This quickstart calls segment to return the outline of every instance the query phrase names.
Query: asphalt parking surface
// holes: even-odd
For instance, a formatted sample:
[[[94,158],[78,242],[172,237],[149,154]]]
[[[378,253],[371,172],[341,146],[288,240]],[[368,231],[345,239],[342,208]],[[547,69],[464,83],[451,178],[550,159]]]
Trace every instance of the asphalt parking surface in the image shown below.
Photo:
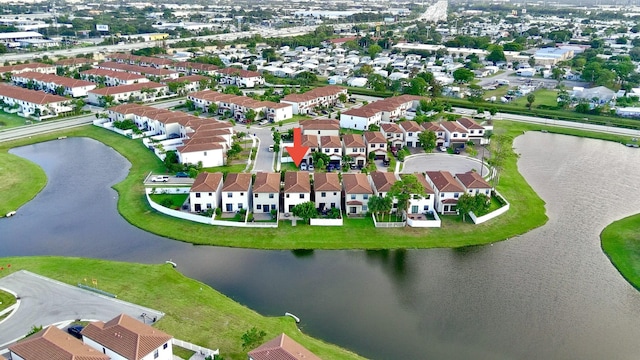
[[[448,171],[453,174],[463,173],[473,170],[480,172],[481,162],[477,159],[467,157],[463,155],[458,155],[439,153],[435,153],[431,154],[421,154],[412,156],[406,160],[401,173],[409,173],[431,171]],[[486,163],[481,173],[485,178],[488,173],[488,169]]]
[[[142,313],[148,314],[144,321],[149,324],[154,317],[158,320],[163,316],[161,312],[97,294],[87,290],[72,286],[25,271],[18,271],[0,279],[0,289],[9,290],[14,293],[20,298],[19,305],[8,318],[0,322],[0,350],[7,347],[16,340],[25,336],[34,325],[44,327],[54,324],[61,324],[78,319],[108,321],[122,313],[143,321]]]

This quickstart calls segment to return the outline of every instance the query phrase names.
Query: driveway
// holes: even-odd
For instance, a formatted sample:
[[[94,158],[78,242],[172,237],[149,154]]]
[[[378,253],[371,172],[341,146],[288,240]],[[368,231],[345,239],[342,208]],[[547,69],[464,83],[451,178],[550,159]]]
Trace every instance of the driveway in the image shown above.
[[[404,173],[409,173],[431,171],[448,171],[453,174],[468,172],[473,169],[480,173],[481,169],[481,161],[477,159],[459,155],[436,153],[424,154],[413,155],[405,159],[404,167],[401,172]],[[481,174],[486,178],[486,177],[489,172],[487,165],[485,164]]]
[[[19,297],[19,305],[10,316],[0,323],[0,350],[5,348],[15,341],[25,336],[34,325],[45,327],[52,324],[60,324],[78,319],[107,321],[123,313],[143,321],[141,314],[145,313],[149,316],[144,319],[146,323],[150,323],[154,317],[159,320],[164,314],[158,311],[104,296],[50,279],[41,276],[27,271],[19,271],[0,279],[0,289],[11,291]]]

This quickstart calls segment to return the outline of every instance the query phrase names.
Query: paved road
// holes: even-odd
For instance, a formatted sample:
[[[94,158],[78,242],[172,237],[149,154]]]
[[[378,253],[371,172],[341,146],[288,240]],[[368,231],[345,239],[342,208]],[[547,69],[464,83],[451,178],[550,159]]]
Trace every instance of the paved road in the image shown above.
[[[473,169],[480,173],[481,164],[480,160],[467,157],[463,155],[458,155],[439,153],[434,153],[430,154],[420,154],[411,156],[406,159],[401,173],[409,173],[431,171],[448,171],[454,174],[467,172]],[[486,177],[489,171],[486,164],[482,172],[483,177]]]
[[[27,334],[33,325],[47,327],[45,326],[72,321],[78,319],[107,321],[122,313],[141,320],[141,313],[148,314],[147,324],[153,316],[159,319],[165,314],[158,311],[133,304],[99,295],[95,293],[65,284],[25,271],[19,271],[0,279],[0,288],[9,290],[16,294],[20,297],[20,304],[13,314],[0,323],[0,349],[6,348],[11,343]]]
[[[37,123],[30,125],[13,128],[0,132],[0,142],[12,140],[32,136],[38,134],[47,133],[74,127],[81,126],[92,123],[95,118],[94,113],[86,116],[75,118],[56,121]]]

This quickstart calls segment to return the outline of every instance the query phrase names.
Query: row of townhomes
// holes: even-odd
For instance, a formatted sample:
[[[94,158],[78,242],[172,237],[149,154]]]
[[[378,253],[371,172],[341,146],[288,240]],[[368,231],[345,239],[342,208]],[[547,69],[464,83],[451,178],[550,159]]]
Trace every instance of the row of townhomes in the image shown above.
[[[98,321],[91,322],[80,331],[80,338],[76,338],[55,326],[50,326],[27,338],[13,345],[9,346],[8,359],[0,354],[0,360],[31,360],[54,359],[99,360],[173,360],[173,336],[144,323],[125,314],[122,314],[106,322]],[[313,360],[320,360],[320,358],[288,336],[283,333],[248,352],[248,360],[302,359]]]
[[[392,97],[370,103],[359,108],[353,108],[343,112],[340,117],[340,127],[359,130],[367,130],[372,125],[379,125],[383,122],[394,122],[406,116],[407,110],[416,109],[423,98],[418,96],[408,95],[401,95],[403,96]]]
[[[221,93],[210,90],[205,90],[188,94],[187,99],[192,101],[196,107],[202,109],[202,111],[207,112],[212,104],[216,105],[218,114],[223,114],[228,110],[237,121],[244,121],[246,114],[249,110],[253,110],[256,115],[255,120],[267,119],[271,122],[276,122],[292,118],[293,114],[293,108],[290,104],[284,103],[277,103],[270,101],[259,101],[248,97]]]
[[[281,101],[283,103],[290,104],[293,108],[293,114],[307,114],[313,111],[313,109],[319,106],[324,106],[335,105],[339,100],[341,94],[347,95],[347,89],[339,86],[327,86],[314,89],[302,94],[291,94],[284,97]]]
[[[244,209],[257,213],[268,213],[273,212],[290,213],[297,204],[313,201],[319,212],[323,213],[332,208],[340,209],[349,216],[362,216],[368,212],[368,201],[373,196],[385,197],[395,182],[400,179],[395,173],[374,171],[368,175],[363,173],[344,173],[341,180],[337,173],[311,173],[304,171],[286,172],[282,184],[280,173],[259,172],[254,176],[248,173],[231,173],[224,177],[222,173],[199,173],[189,192],[189,209],[193,212],[200,212],[219,208],[224,212],[237,212]],[[477,172],[470,172],[454,175],[446,171],[432,171],[414,174],[422,185],[426,196],[419,198],[413,195],[408,208],[408,215],[423,215],[435,212],[442,214],[455,214],[457,201],[462,194],[467,193],[471,195],[483,194],[490,196],[493,189]],[[393,212],[397,210],[397,204],[395,200]]]
[[[58,116],[58,115],[73,111],[73,107],[70,104],[70,100],[64,97],[39,91],[31,90],[4,84],[0,84],[0,100],[5,112],[14,113],[23,117],[33,117],[39,119],[45,119]]]
[[[26,64],[20,64],[5,66],[0,66],[0,73],[2,74],[9,73],[13,75],[25,72],[37,72],[47,74],[56,74],[56,66],[52,65],[45,64],[39,63],[30,63]]]
[[[38,72],[20,72],[22,73],[12,75],[12,82],[16,85],[35,89],[39,89],[47,92],[60,94],[57,89],[63,88],[62,95],[74,97],[75,98],[88,96],[88,92],[95,89],[97,84],[89,81],[76,79]]]
[[[175,150],[181,163],[197,164],[201,162],[203,167],[211,167],[224,165],[227,150],[231,147],[234,132],[231,123],[203,118],[177,111],[173,111],[135,104],[122,104],[108,109],[107,115],[110,122],[129,120],[133,121],[139,129],[143,131],[146,136],[159,136],[163,139],[173,139],[170,145],[165,145],[164,151]]]

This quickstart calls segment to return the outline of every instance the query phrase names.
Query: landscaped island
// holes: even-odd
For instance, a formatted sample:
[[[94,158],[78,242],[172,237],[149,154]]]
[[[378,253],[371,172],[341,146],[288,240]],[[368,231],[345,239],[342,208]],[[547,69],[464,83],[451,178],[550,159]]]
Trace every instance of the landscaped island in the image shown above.
[[[636,288],[640,290],[640,213],[632,216],[619,220],[609,225],[602,231],[601,236],[602,248],[605,253],[624,278]]]
[[[12,147],[55,139],[61,135],[91,137],[113,148],[129,160],[132,166],[127,178],[113,187],[119,192],[118,210],[123,217],[137,227],[162,236],[197,244],[268,249],[366,249],[455,247],[496,242],[524,233],[545,223],[547,219],[543,202],[517,171],[516,156],[508,158],[502,171],[498,191],[512,203],[510,211],[498,218],[480,225],[465,224],[459,217],[444,217],[441,229],[411,229],[405,228],[377,229],[371,225],[372,219],[345,219],[344,226],[320,229],[300,224],[296,226],[282,225],[278,228],[255,231],[190,223],[160,214],[151,209],[145,198],[143,180],[149,172],[162,173],[166,170],[160,160],[140,143],[103,129],[88,126],[56,133],[0,144],[0,151],[5,152]],[[496,123],[496,129],[513,138],[527,131],[543,129],[568,134],[622,142],[629,142],[625,137],[578,130],[554,128],[537,125],[501,121]],[[25,203],[43,188],[44,183],[32,183],[31,192],[20,197]],[[13,209],[0,204],[0,213],[15,210],[15,203]],[[13,157],[17,167],[29,161]],[[0,196],[13,191],[6,188]],[[31,181],[28,177],[24,177],[23,183]]]
[[[265,340],[275,337],[283,332],[323,359],[363,359],[359,356],[339,347],[325,343],[304,334],[297,329],[295,322],[291,317],[265,317],[237,303],[203,283],[186,277],[169,265],[148,265],[89,259],[54,257],[14,257],[12,258],[0,258],[0,264],[11,264],[10,268],[6,268],[0,272],[1,277],[20,270],[27,270],[74,286],[87,277],[99,279],[100,289],[117,295],[119,299],[163,311],[165,315],[155,326],[179,339],[188,341],[208,348],[219,349],[224,359],[247,359],[247,350],[242,348],[242,337],[249,329],[255,328],[266,333]],[[136,273],[136,286],[131,286],[131,273]]]

